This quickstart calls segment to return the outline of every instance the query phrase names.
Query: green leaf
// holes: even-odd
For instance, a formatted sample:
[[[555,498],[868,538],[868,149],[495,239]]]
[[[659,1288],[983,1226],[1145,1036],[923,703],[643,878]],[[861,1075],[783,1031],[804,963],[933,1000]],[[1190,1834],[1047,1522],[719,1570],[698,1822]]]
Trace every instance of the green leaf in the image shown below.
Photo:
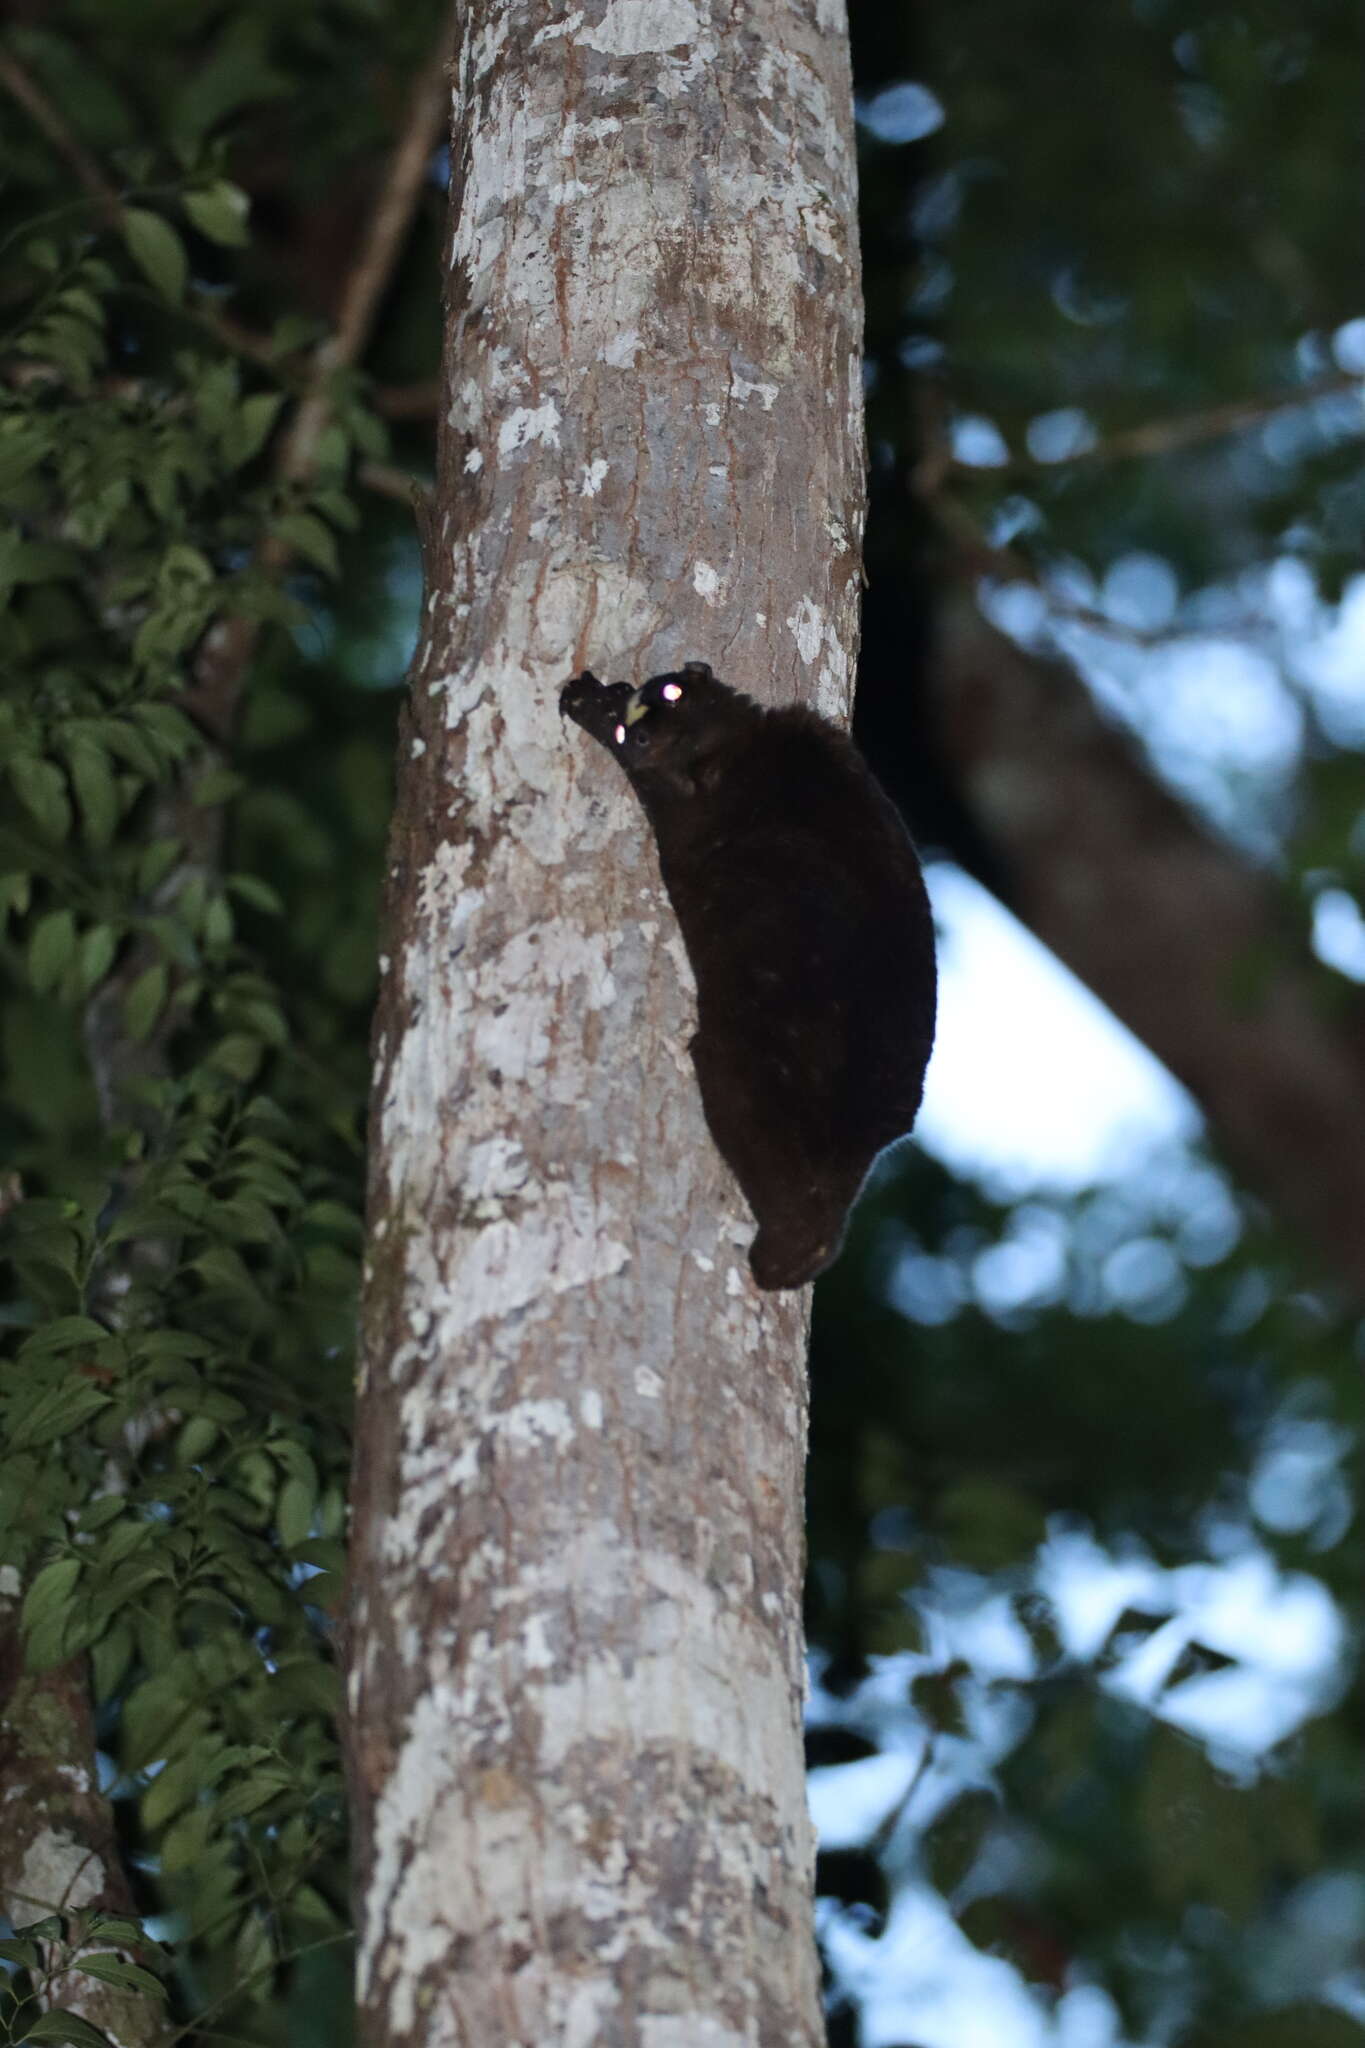
[[[45,1915],[33,1923],[25,1923],[15,1931],[21,1935],[36,1940],[65,1940],[66,1930],[61,1914],[53,1913]]]
[[[28,969],[31,982],[36,992],[46,994],[54,988],[73,958],[76,946],[75,920],[70,910],[65,909],[48,913],[36,923],[28,950]]]
[[[41,1960],[41,1952],[37,1944],[31,1941],[6,1939],[0,1941],[0,1960],[7,1961],[20,1970],[32,1971],[38,1968]]]
[[[284,912],[283,900],[275,889],[255,876],[235,873],[227,878],[227,888],[252,907],[266,915],[279,916]]]
[[[94,1912],[89,1917],[87,1924],[88,1939],[98,1938],[110,1943],[153,1950],[164,1956],[164,1951],[148,1933],[144,1923],[121,1916]]]
[[[1187,2037],[1189,2048],[1365,2048],[1365,2026],[1342,2010],[1319,2003],[1298,2003],[1272,2011],[1238,2017],[1238,2021]]]
[[[249,213],[249,198],[242,189],[226,180],[220,179],[204,190],[187,194],[183,201],[186,214],[196,228],[209,239],[224,246],[235,247],[245,246],[249,239],[246,225]]]
[[[147,781],[157,780],[159,773],[158,763],[150,747],[127,719],[110,717],[89,721],[90,736]]]
[[[339,576],[340,566],[334,536],[321,520],[308,513],[299,512],[286,515],[275,522],[273,530],[276,537],[285,542],[307,561],[332,577]]]
[[[130,1665],[135,1645],[132,1629],[125,1620],[119,1620],[106,1630],[91,1649],[92,1685],[96,1701],[108,1700],[116,1691]]]
[[[276,1527],[282,1544],[289,1549],[306,1540],[310,1533],[316,1496],[314,1487],[300,1478],[288,1478],[281,1487],[276,1504]]]
[[[46,457],[52,446],[51,433],[38,427],[22,425],[16,422],[13,430],[0,434],[0,491],[8,491]]]
[[[192,723],[177,706],[164,702],[135,704],[130,715],[159,745],[171,760],[178,761],[199,745],[198,735]]]
[[[28,911],[31,895],[31,878],[27,873],[13,872],[0,877],[0,919],[11,913],[21,918]]]
[[[106,1340],[111,1334],[102,1324],[90,1317],[78,1314],[59,1317],[50,1321],[25,1342],[21,1354],[25,1358],[47,1354],[57,1354]]]
[[[163,1872],[170,1875],[193,1866],[204,1852],[208,1838],[210,1818],[206,1808],[195,1808],[184,1814],[168,1828],[160,1843],[160,1859]]]
[[[362,1236],[362,1223],[358,1212],[339,1202],[332,1200],[320,1200],[307,1205],[301,1220],[313,1227],[339,1237],[349,1243],[358,1244]]]
[[[253,393],[237,407],[236,417],[226,428],[222,438],[225,455],[234,467],[240,467],[260,452],[272,432],[284,401],[284,394],[279,392]]]
[[[990,1792],[976,1788],[967,1790],[937,1817],[925,1835],[922,1846],[932,1883],[945,1897],[951,1896],[971,1870],[1000,1811],[998,1799]]]
[[[140,1811],[144,1825],[150,1830],[157,1831],[195,1801],[203,1780],[203,1758],[197,1749],[178,1757],[163,1768],[141,1796]]]
[[[112,840],[120,815],[120,804],[107,753],[88,739],[77,736],[65,746],[71,779],[81,812],[85,833],[90,844],[97,849],[105,848]]]
[[[165,962],[157,962],[136,978],[129,990],[124,1002],[124,1022],[130,1037],[139,1044],[148,1038],[164,1005],[168,986],[168,970]]]
[[[93,1381],[79,1378],[54,1387],[41,1388],[26,1400],[15,1399],[9,1415],[9,1448],[14,1449],[51,1443],[73,1432],[111,1402],[111,1395]]]
[[[227,1291],[255,1305],[260,1297],[248,1270],[239,1255],[226,1246],[215,1246],[204,1252],[191,1262],[190,1270],[197,1272],[210,1289]]]
[[[297,1562],[312,1564],[324,1573],[339,1574],[344,1571],[346,1560],[346,1547],[340,1540],[320,1537],[311,1540],[296,1548]]]
[[[71,812],[65,777],[56,765],[31,754],[15,753],[10,762],[10,778],[17,796],[46,838],[53,843],[60,843],[70,830]]]
[[[121,1988],[139,1991],[150,1997],[164,1999],[166,1994],[164,1984],[149,1971],[125,1960],[113,1951],[97,1951],[92,1954],[83,1952],[75,1961],[73,1967],[82,1973]]]
[[[138,862],[138,888],[149,895],[164,880],[180,857],[182,849],[179,840],[168,836],[151,841]]]
[[[28,2027],[25,2036],[27,2042],[71,2044],[71,2048],[111,2048],[110,2037],[77,2014],[63,2011],[49,2011]]]
[[[247,785],[244,777],[234,770],[218,767],[209,770],[195,780],[191,794],[191,800],[196,808],[208,808],[225,803],[240,793]]]
[[[82,1570],[82,1560],[70,1557],[63,1557],[54,1560],[41,1569],[32,1582],[24,1599],[22,1612],[23,1626],[30,1631],[52,1618],[68,1605]]]
[[[193,1707],[193,1700],[187,1688],[188,1675],[176,1665],[143,1682],[130,1695],[124,1706],[122,1731],[124,1761],[131,1770],[146,1767],[163,1755],[167,1739]]]
[[[147,278],[164,297],[177,303],[182,299],[188,276],[188,262],[181,238],[160,215],[142,208],[131,207],[124,210],[122,221],[124,237],[132,257]]]
[[[236,1080],[247,1082],[253,1079],[260,1065],[263,1049],[259,1038],[246,1034],[228,1034],[215,1045],[209,1057],[209,1063],[213,1068],[226,1073]]]
[[[100,924],[90,928],[82,939],[79,950],[79,981],[82,994],[88,995],[107,974],[117,949],[118,936],[110,925]]]
[[[234,924],[230,905],[223,894],[219,893],[209,898],[206,905],[202,928],[205,946],[213,951],[218,951],[230,944],[234,931]]]

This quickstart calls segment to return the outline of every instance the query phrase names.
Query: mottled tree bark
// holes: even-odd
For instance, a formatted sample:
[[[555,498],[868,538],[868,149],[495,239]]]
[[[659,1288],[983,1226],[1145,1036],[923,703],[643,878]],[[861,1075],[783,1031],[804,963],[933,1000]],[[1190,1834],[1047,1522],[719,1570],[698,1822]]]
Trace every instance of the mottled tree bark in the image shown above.
[[[1365,1021],[1359,1002],[1331,1002],[1327,983],[1296,950],[1269,882],[1201,827],[1143,766],[1132,743],[1103,718],[1081,681],[1065,662],[1028,655],[982,620],[969,598],[961,595],[943,608],[932,680],[939,729],[979,824],[1010,873],[1013,905],[1040,937],[1192,1091],[1232,1164],[1304,1237],[1357,1301],[1365,1301]]]
[[[848,712],[862,510],[860,335],[847,48],[841,0],[589,0],[568,12],[540,0],[470,0],[454,72],[454,205],[438,489],[427,523],[428,591],[400,765],[373,1103],[372,1206],[358,1439],[348,1697],[358,1870],[360,1994],[368,2043],[595,2048],[785,2048],[822,2039],[810,1921],[811,1849],[800,1750],[805,1301],[757,1293],[743,1255],[753,1228],[706,1134],[689,1058],[691,983],[642,813],[611,762],[558,719],[558,686],[585,662],[608,677],[641,677],[694,655],[754,694]]]
[[[84,1913],[131,1915],[134,1907],[115,1837],[110,1806],[98,1784],[87,1659],[81,1657],[39,1673],[24,1671],[18,1576],[9,1567],[0,1571],[0,1806],[0,1909],[18,1929],[57,1913],[66,1915],[69,1932],[76,1937]],[[165,2033],[164,2009],[156,1999],[67,1968],[42,1997],[42,2008],[74,2014],[105,2031],[116,2048],[145,2048]],[[94,1950],[135,1959],[106,1939],[93,1942]],[[62,1959],[62,1944],[40,1943],[50,1965]]]

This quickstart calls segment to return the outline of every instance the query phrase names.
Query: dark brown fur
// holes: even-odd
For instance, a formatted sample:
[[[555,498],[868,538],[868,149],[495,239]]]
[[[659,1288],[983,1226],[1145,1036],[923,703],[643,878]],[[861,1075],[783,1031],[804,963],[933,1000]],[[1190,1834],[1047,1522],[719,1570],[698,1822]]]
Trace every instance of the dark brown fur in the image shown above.
[[[559,709],[618,757],[648,815],[697,984],[698,1030],[690,1045],[710,1132],[751,1206],[759,1227],[749,1255],[754,1278],[763,1288],[799,1288],[831,1262],[840,1248],[848,1211],[875,1155],[913,1125],[933,1037],[936,983],[932,921],[917,856],[898,815],[847,736],[803,707],[764,708],[718,681],[705,664],[691,663],[633,690],[582,674],[563,687]]]

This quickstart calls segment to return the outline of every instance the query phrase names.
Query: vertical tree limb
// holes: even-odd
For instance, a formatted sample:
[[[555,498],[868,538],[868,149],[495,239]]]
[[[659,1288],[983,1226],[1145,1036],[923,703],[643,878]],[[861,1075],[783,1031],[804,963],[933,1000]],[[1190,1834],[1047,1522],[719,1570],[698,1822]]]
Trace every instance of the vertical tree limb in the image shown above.
[[[17,1928],[30,1925],[57,1911],[68,1915],[89,1911],[125,1916],[134,1908],[115,1835],[111,1807],[97,1779],[95,1741],[86,1659],[78,1658],[39,1673],[24,1672],[16,1573],[0,1571],[0,1785],[7,1795],[0,1800],[0,1908]],[[123,1988],[73,1970],[59,1976],[49,2003],[106,2031],[121,2048],[149,2048],[164,2028],[162,2007],[138,1990]]]
[[[457,58],[442,440],[429,537],[425,635],[413,669],[391,854],[386,975],[377,1021],[369,1259],[354,1512],[349,1692],[364,2031],[371,2044],[648,2044],[648,2048],[785,2048],[822,2039],[810,1920],[811,1846],[800,1751],[805,1304],[756,1293],[742,1255],[752,1228],[706,1135],[687,1051],[690,978],[641,815],[606,760],[565,740],[555,700],[572,668],[639,677],[697,655],[745,689],[847,715],[862,521],[861,390],[850,95],[843,9],[831,1],[597,0],[567,16],[534,0],[472,0]]]

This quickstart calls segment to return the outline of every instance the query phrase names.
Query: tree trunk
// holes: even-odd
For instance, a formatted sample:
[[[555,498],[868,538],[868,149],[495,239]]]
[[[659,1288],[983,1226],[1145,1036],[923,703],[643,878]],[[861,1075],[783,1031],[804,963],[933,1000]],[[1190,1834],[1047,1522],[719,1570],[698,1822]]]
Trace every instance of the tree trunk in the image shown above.
[[[348,1702],[356,1815],[360,1994],[368,2043],[725,2048],[822,2040],[810,1914],[811,1844],[801,1771],[801,1597],[806,1301],[757,1293],[744,1260],[752,1225],[706,1134],[689,1058],[691,981],[642,814],[612,762],[557,717],[558,687],[579,666],[636,679],[696,656],[751,693],[848,713],[862,512],[860,333],[848,62],[842,5],[816,0],[597,0],[569,14],[526,0],[471,0],[456,61],[452,233],[438,493],[427,524],[427,609],[402,744],[376,1049],[364,1371],[359,1403]]]
[[[69,1943],[48,1939],[38,1944],[45,1969],[57,1969],[80,1943],[80,1921],[87,1914],[131,1915],[134,1909],[116,1838],[111,1808],[99,1785],[87,1659],[80,1657],[40,1672],[25,1672],[15,1573],[0,1571],[0,1788],[0,1906],[14,1928],[23,1929],[56,1913],[67,1916]],[[116,1985],[67,1967],[38,1995],[41,2010],[68,2013],[106,2031],[121,2048],[144,2048],[166,2035],[163,2007],[140,1990]],[[124,1944],[105,1938],[92,1943],[94,1951],[136,1961]]]

